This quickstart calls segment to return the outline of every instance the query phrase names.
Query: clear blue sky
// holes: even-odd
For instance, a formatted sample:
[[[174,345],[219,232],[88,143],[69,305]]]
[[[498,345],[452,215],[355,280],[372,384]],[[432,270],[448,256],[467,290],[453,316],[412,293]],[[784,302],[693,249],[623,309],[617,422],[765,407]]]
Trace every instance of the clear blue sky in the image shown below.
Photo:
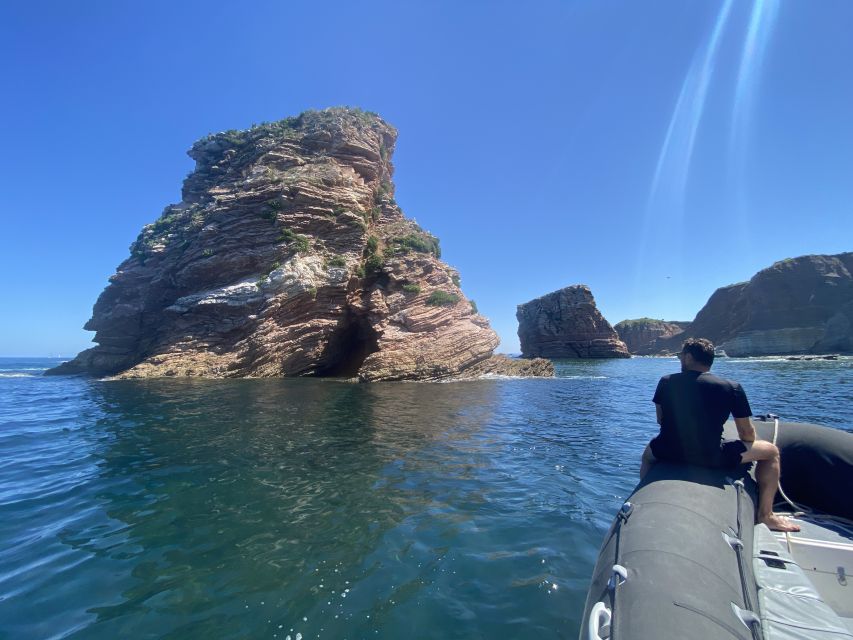
[[[853,251],[853,2],[709,1],[417,2],[30,2],[0,3],[0,63],[2,70],[0,181],[0,296],[0,355],[70,355],[90,345],[91,334],[82,330],[94,302],[143,225],[154,220],[166,204],[179,201],[181,181],[194,165],[184,152],[202,135],[329,106],[354,104],[379,113],[400,130],[395,165],[398,200],[406,213],[441,238],[444,258],[461,271],[463,288],[502,336],[502,351],[517,351],[515,305],[566,285],[586,283],[609,321],[642,316],[690,320],[718,286],[747,279],[776,260],[804,254]]]

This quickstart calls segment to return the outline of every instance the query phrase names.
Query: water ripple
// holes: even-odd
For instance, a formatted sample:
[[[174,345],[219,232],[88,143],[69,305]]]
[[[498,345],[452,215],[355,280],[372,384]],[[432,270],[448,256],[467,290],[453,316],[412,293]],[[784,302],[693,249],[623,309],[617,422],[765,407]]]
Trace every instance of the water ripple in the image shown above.
[[[6,377],[0,381],[0,612],[0,637],[77,638],[154,637],[278,638],[349,637],[397,638],[418,628],[418,637],[453,637],[574,638],[600,539],[621,499],[634,487],[639,452],[656,430],[650,399],[657,377],[675,368],[673,359],[638,359],[601,362],[557,362],[557,380],[493,379],[450,384],[350,384],[318,380],[146,381],[102,382],[76,378]],[[850,362],[754,361],[722,361],[716,368],[743,381],[754,409],[849,429],[851,424]],[[49,361],[0,361],[0,375],[48,368]]]

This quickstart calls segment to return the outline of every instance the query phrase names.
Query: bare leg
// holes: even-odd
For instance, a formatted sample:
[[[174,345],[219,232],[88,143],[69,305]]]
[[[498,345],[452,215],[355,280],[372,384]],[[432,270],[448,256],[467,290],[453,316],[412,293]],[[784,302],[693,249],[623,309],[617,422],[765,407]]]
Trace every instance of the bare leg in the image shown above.
[[[655,463],[656,459],[652,453],[649,445],[647,445],[642,455],[641,461],[640,476],[641,481]]]
[[[758,521],[766,525],[772,530],[779,531],[799,531],[800,527],[784,518],[773,513],[772,509],[774,497],[779,483],[780,473],[780,461],[778,448],[770,442],[764,441],[755,441],[750,450],[742,454],[742,463],[757,461],[756,478],[759,490]]]

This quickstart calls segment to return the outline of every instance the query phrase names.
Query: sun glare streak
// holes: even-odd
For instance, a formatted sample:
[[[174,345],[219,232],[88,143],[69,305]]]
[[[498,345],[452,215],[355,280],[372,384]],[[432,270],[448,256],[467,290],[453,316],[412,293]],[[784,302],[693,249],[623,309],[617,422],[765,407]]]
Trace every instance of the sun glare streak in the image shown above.
[[[637,257],[633,273],[635,298],[649,278],[663,278],[661,270],[679,270],[684,258],[682,243],[678,241],[682,232],[684,200],[695,143],[705,107],[723,33],[732,11],[734,0],[726,0],[716,17],[713,27],[704,43],[695,52],[672,113],[657,161],[637,245]],[[660,250],[661,235],[652,233],[653,229],[667,229],[668,247],[665,259]],[[669,279],[665,288],[671,296]]]
[[[747,213],[746,188],[747,182],[745,178],[750,137],[759,76],[764,59],[764,55],[776,21],[780,5],[779,0],[756,0],[753,7],[740,61],[732,111],[732,123],[729,140],[729,183],[733,189],[740,237],[748,239],[750,232]]]
[[[680,209],[683,203],[696,137],[707,99],[708,91],[724,29],[735,1],[726,0],[718,15],[708,40],[695,54],[676,103],[658,159],[649,197],[649,209],[660,202],[662,195],[668,196],[664,202]]]
[[[756,0],[752,11],[738,71],[733,110],[732,140],[747,131],[755,96],[756,79],[761,68],[769,39],[776,21],[780,4],[777,0]]]

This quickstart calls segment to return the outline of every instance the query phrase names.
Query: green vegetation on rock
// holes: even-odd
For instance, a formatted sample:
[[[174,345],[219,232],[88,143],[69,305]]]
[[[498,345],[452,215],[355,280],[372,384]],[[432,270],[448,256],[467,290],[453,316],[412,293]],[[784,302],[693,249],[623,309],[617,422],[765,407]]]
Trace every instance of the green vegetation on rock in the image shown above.
[[[293,246],[297,253],[303,254],[308,252],[311,248],[310,241],[308,237],[303,235],[297,234]]]
[[[666,322],[665,320],[645,317],[635,319],[629,319],[623,320],[619,322],[613,326],[622,327],[626,327],[637,326],[643,324],[651,323]]]
[[[369,255],[375,254],[378,250],[379,242],[378,238],[374,235],[370,235],[367,239],[365,249],[366,253]]]
[[[295,233],[291,230],[287,228],[282,228],[279,236],[276,242],[289,244],[297,253],[305,253],[310,250],[310,241],[308,237],[300,234]]]
[[[381,268],[383,264],[383,258],[381,254],[375,254],[370,256],[366,259],[364,267],[367,274],[372,274],[378,272]]]
[[[380,270],[384,261],[383,255],[379,249],[379,240],[377,236],[370,234],[367,239],[364,251],[365,260],[364,265],[364,274],[371,275]]]
[[[287,228],[282,228],[279,237],[277,238],[277,242],[284,243],[289,243],[296,239],[298,234]]]
[[[275,209],[269,208],[271,209],[264,209],[259,212],[259,216],[274,223],[277,219],[278,211]]]
[[[458,295],[439,290],[435,290],[430,294],[426,302],[428,305],[437,306],[448,306],[453,305],[459,302],[461,298]]]
[[[392,189],[392,185],[388,180],[383,180],[381,183],[376,195],[376,201],[378,202],[390,196]]]
[[[418,284],[408,283],[402,286],[403,291],[407,293],[418,294],[421,292],[421,288]]]
[[[196,205],[184,208],[179,208],[172,206],[166,207],[159,218],[144,227],[130,248],[131,255],[139,260],[143,265],[159,245],[166,246],[176,246],[183,252],[191,243],[188,233],[193,227],[198,226],[203,222],[203,215]]]
[[[438,258],[442,257],[438,238],[424,231],[418,231],[391,239],[391,243],[398,252],[405,252],[411,250],[422,253],[431,254]]]
[[[262,122],[258,124],[253,123],[248,130],[237,130],[233,129],[217,133],[212,133],[198,141],[195,145],[202,145],[215,141],[233,147],[239,147],[265,136],[272,136],[279,137],[287,135],[299,126],[302,115],[295,117],[290,117],[272,122]]]

